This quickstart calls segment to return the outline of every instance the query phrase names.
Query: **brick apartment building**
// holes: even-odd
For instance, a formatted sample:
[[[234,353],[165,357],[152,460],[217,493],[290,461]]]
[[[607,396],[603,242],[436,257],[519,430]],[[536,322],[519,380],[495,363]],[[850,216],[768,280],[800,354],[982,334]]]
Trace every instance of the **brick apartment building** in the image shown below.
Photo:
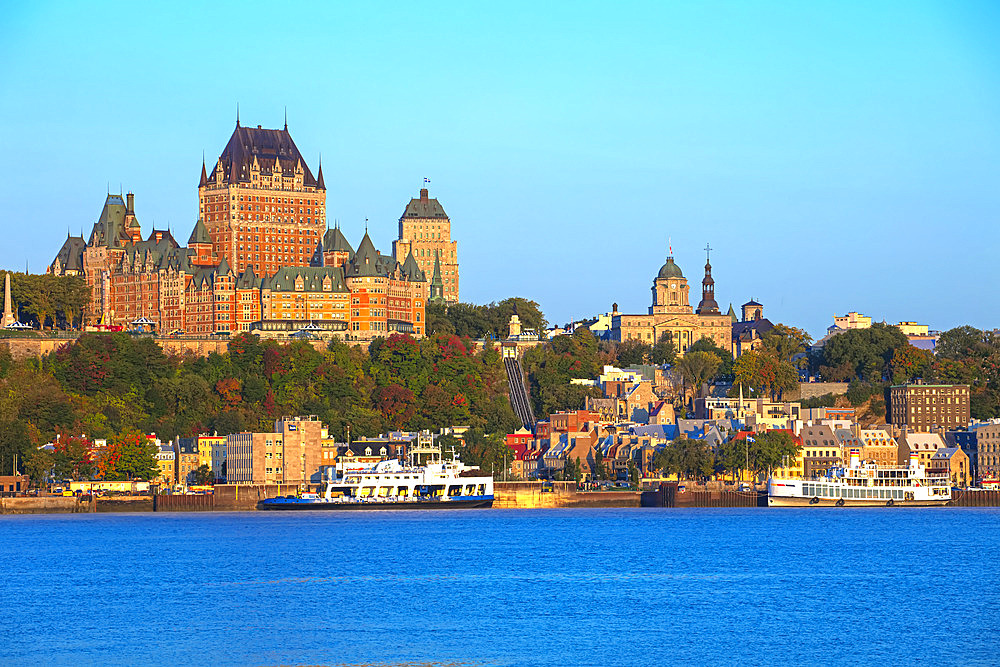
[[[892,386],[890,390],[889,413],[890,423],[896,426],[908,426],[911,430],[926,432],[935,427],[946,429],[966,427],[970,420],[970,390],[968,385],[940,385],[906,384]]]

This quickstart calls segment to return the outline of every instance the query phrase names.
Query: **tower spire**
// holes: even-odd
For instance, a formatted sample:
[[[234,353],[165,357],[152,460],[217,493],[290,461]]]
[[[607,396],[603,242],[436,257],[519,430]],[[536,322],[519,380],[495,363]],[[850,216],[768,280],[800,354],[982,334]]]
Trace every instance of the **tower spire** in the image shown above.
[[[239,112],[239,103],[237,100],[236,107],[236,127],[240,127]]]
[[[287,123],[287,105],[285,105],[284,110],[284,129],[286,132],[288,128]]]
[[[711,265],[709,260],[711,248],[707,243],[705,250],[706,250],[706,255],[705,275],[702,282],[702,298],[696,310],[696,314],[701,315],[719,315],[720,311],[717,303],[714,298],[714,280],[711,274]]]

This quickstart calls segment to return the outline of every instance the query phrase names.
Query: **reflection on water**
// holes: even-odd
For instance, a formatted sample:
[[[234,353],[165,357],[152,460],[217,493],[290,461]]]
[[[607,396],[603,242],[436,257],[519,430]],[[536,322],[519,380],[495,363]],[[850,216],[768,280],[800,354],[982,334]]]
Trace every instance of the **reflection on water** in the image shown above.
[[[998,594],[1000,512],[986,509],[818,512],[810,510],[644,510],[634,509],[307,514],[225,513],[0,517],[0,560],[5,576],[0,592],[0,664],[96,664],[419,666],[592,665],[761,663],[916,662],[933,655],[965,663],[990,663],[1000,648],[993,616],[979,609]]]

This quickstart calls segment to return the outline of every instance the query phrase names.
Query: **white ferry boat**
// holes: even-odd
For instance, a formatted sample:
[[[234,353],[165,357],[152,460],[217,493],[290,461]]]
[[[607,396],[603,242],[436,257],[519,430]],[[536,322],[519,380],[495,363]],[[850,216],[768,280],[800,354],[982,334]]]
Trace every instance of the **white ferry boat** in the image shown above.
[[[832,468],[825,476],[809,479],[784,478],[772,477],[768,482],[768,506],[788,506],[927,506],[944,505],[951,501],[951,489],[947,475],[929,475],[915,453],[911,454],[909,466],[879,466],[873,463],[861,464],[859,450],[851,450],[849,467]]]
[[[404,466],[396,459],[378,462],[371,469],[350,471],[327,481],[325,493],[304,493],[298,496],[282,497],[261,501],[257,506],[263,510],[340,510],[488,508],[492,506],[494,497],[492,476],[461,476],[468,468],[458,460],[430,462],[422,466]]]

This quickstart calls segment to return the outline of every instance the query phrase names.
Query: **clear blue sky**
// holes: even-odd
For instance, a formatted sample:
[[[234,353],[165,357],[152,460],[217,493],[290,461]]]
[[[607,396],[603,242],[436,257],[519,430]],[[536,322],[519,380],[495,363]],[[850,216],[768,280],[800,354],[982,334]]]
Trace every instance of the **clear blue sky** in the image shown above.
[[[0,12],[0,145],[6,162],[0,182],[0,266],[42,271],[70,230],[90,232],[108,187],[134,191],[142,228],[169,226],[183,242],[195,222],[202,151],[211,163],[231,136],[237,101],[243,124],[280,128],[285,105],[293,138],[313,166],[322,152],[330,220],[338,219],[356,246],[368,217],[374,242],[389,253],[403,207],[425,177],[451,217],[460,255],[462,300],[484,303],[516,294],[538,300],[552,322],[606,312],[615,301],[623,312],[644,312],[670,236],[677,261],[698,292],[707,241],[712,245],[718,299],[723,308],[756,297],[769,317],[822,334],[834,314],[856,309],[880,320],[916,320],[942,330],[962,323],[1000,327],[996,271],[1000,218],[1000,2],[811,2],[421,3],[160,3],[1,3]]]

